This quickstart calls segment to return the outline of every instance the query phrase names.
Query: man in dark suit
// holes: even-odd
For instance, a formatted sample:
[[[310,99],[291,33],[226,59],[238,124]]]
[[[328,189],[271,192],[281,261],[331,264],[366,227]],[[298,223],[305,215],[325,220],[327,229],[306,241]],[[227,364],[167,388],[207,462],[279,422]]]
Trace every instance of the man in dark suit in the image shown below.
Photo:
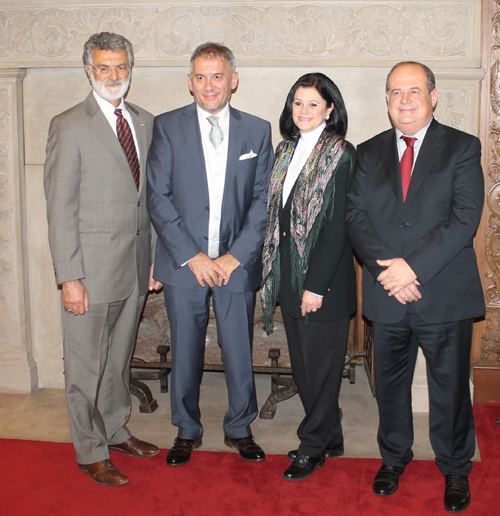
[[[399,478],[412,458],[413,430],[411,400],[411,387],[419,342],[423,349],[427,363],[430,405],[430,434],[438,466],[446,478],[444,505],[449,512],[463,511],[470,503],[468,480],[475,443],[474,422],[470,397],[469,380],[473,319],[486,313],[473,244],[473,238],[481,216],[484,197],[484,182],[480,161],[481,153],[480,142],[476,137],[438,123],[432,116],[438,98],[433,71],[420,63],[406,62],[395,66],[388,75],[386,93],[389,115],[394,127],[359,145],[357,167],[348,202],[347,220],[349,237],[363,264],[363,314],[373,322],[375,358],[375,373],[380,419],[378,439],[383,465],[375,477],[373,488],[376,494],[389,495],[397,491]]]
[[[151,235],[149,218],[145,204],[145,165],[152,132],[153,116],[144,110],[123,100],[129,86],[133,61],[132,43],[120,35],[104,32],[91,36],[84,46],[83,58],[86,72],[93,88],[85,101],[55,117],[50,124],[44,179],[49,230],[49,242],[54,264],[56,279],[62,290],[65,380],[71,433],[80,469],[90,475],[95,482],[107,486],[124,484],[129,480],[109,461],[109,449],[120,451],[136,457],[150,457],[160,452],[156,446],[139,440],[132,436],[126,426],[131,410],[130,387],[130,362],[135,344],[138,324],[148,290],[160,286],[150,278],[151,258]]]
[[[153,139],[148,158],[148,209],[158,236],[154,277],[164,284],[166,308],[170,322],[172,353],[171,400],[172,424],[179,426],[178,435],[167,457],[167,464],[173,466],[187,464],[193,450],[201,445],[203,429],[200,421],[199,390],[203,370],[206,326],[209,314],[209,297],[212,296],[229,398],[229,409],[224,419],[225,444],[237,449],[244,460],[261,461],[266,457],[263,450],[256,444],[251,433],[250,422],[258,415],[252,363],[253,315],[256,291],[261,281],[261,250],[265,232],[267,192],[273,160],[270,123],[230,107],[228,101],[238,82],[238,75],[235,71],[233,53],[226,47],[212,42],[198,46],[191,57],[191,71],[187,81],[196,103],[158,116],[155,120]]]

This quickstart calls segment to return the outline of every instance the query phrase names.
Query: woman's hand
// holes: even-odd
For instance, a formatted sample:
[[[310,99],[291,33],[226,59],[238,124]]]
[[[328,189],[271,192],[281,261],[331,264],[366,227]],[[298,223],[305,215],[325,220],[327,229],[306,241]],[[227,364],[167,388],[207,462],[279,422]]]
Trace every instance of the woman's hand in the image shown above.
[[[303,295],[301,307],[302,316],[306,316],[306,313],[315,312],[322,306],[323,297],[306,290]]]

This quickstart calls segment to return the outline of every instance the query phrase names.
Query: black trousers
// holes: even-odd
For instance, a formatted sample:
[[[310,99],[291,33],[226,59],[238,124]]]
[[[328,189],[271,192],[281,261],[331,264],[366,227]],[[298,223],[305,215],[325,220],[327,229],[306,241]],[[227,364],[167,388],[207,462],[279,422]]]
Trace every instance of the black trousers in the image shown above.
[[[378,441],[383,461],[386,465],[403,467],[414,457],[411,449],[413,442],[413,425],[411,401],[411,388],[419,342],[426,357],[430,407],[430,438],[436,457],[436,462],[444,476],[451,472],[468,475],[472,467],[471,459],[475,449],[475,433],[469,383],[473,319],[435,324],[427,323],[421,319],[413,303],[408,306],[407,316],[400,322],[392,324],[374,322],[375,373],[380,420],[378,434]]]
[[[281,296],[280,301],[291,360],[292,373],[306,414],[298,429],[297,434],[300,440],[299,454],[317,457],[324,453],[328,443],[343,444],[343,438],[338,401],[346,352],[349,328],[349,318],[333,321],[308,321],[304,318],[299,319],[291,317],[286,310],[286,300]]]

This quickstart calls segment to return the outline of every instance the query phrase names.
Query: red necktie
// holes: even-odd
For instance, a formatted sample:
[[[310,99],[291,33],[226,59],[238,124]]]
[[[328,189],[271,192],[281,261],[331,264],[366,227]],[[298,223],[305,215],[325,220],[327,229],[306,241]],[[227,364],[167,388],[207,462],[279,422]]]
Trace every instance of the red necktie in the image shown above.
[[[406,197],[411,179],[411,175],[413,166],[414,156],[414,145],[416,138],[401,136],[401,137],[406,143],[407,147],[402,156],[400,163],[402,185],[403,197],[404,201],[406,201]]]
[[[136,149],[132,133],[129,125],[127,121],[123,116],[121,109],[116,109],[114,113],[117,117],[117,133],[119,141],[125,153],[137,187],[139,190],[140,174],[140,168]]]

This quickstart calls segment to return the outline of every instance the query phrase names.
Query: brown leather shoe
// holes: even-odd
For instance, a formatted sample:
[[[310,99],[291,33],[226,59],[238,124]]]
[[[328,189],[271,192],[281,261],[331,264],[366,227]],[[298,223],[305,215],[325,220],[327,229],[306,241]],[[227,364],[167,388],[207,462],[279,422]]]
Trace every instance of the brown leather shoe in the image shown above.
[[[236,448],[239,452],[242,459],[247,461],[254,462],[259,462],[265,460],[265,454],[263,450],[259,445],[255,443],[254,437],[252,435],[242,438],[233,438],[226,436],[224,438],[224,442],[228,447],[232,447]]]
[[[157,455],[160,451],[158,447],[152,444],[142,441],[132,436],[127,440],[121,444],[113,445],[109,445],[108,448],[112,450],[120,451],[130,456],[135,457],[144,458],[151,457]]]
[[[122,485],[128,482],[128,478],[124,475],[113,465],[109,459],[108,459],[94,463],[88,464],[78,464],[80,470],[89,474],[93,481],[100,485],[109,486],[115,486]]]

